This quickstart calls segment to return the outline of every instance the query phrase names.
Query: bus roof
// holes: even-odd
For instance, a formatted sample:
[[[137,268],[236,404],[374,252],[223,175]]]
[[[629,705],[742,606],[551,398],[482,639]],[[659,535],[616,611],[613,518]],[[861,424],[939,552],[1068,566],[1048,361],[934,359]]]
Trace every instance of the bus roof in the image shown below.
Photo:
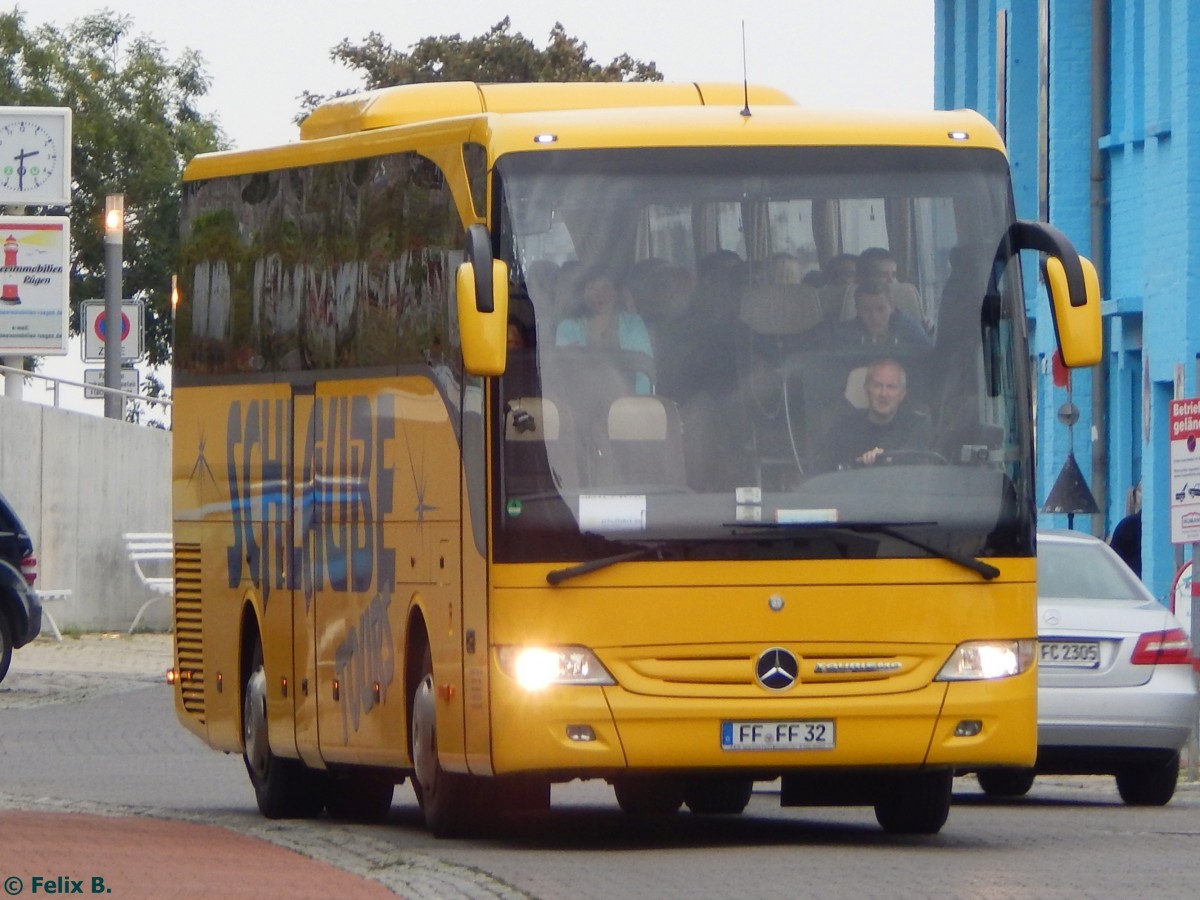
[[[969,146],[1004,150],[1001,140],[991,123],[974,111],[916,112],[811,109],[799,107],[777,89],[736,84],[602,83],[559,83],[480,85],[460,81],[395,87],[340,98],[315,109],[301,127],[301,141],[273,148],[198,155],[185,169],[185,181],[340,160],[470,141],[487,145],[491,159],[519,150],[671,146],[794,145],[831,146]],[[538,135],[553,135],[551,143],[534,142]],[[743,115],[748,93],[750,115]]]
[[[793,105],[794,101],[780,90],[755,85],[646,82],[602,82],[483,84],[467,82],[445,82],[396,86],[334,99],[315,109],[301,124],[301,140],[355,133],[379,128],[423,123],[450,118],[488,113],[502,114],[590,109],[679,106],[745,105],[748,99],[753,106]]]

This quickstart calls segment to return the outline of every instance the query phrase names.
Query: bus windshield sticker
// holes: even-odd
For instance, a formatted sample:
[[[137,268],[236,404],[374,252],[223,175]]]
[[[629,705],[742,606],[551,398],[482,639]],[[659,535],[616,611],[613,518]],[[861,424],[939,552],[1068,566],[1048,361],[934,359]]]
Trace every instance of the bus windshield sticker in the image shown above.
[[[647,501],[645,495],[582,495],[579,500],[579,526],[582,531],[644,531],[646,527],[646,517]]]
[[[839,521],[838,511],[836,508],[816,508],[812,509],[776,509],[775,520],[777,524],[800,524],[831,523]]]

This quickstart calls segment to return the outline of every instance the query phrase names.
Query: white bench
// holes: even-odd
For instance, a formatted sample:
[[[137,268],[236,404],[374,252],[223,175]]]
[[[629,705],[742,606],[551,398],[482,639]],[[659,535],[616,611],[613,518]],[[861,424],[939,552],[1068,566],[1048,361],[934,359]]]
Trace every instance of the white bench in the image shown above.
[[[169,533],[127,533],[123,536],[128,556],[142,584],[156,595],[142,605],[129,628],[130,635],[134,632],[148,608],[159,601],[172,599],[174,588],[173,565],[173,535]]]
[[[42,605],[43,625],[48,623],[53,633],[54,637],[58,642],[62,642],[62,635],[54,617],[47,606],[47,602],[68,599],[72,594],[71,589],[35,589],[35,593]]]

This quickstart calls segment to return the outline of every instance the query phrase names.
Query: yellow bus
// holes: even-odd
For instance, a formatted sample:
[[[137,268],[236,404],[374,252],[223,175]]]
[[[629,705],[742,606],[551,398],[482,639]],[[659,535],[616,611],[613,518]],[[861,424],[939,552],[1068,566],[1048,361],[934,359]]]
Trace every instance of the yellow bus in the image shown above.
[[[452,837],[511,811],[548,808],[552,784],[603,778],[630,815],[741,813],[756,781],[780,779],[782,805],[867,805],[887,832],[936,833],[946,822],[955,771],[1032,763],[1035,753],[1035,525],[1029,355],[1021,268],[1041,260],[1067,365],[1092,364],[1100,353],[1095,272],[1053,228],[1015,219],[1006,154],[994,128],[973,112],[890,115],[807,111],[772,89],[734,84],[441,84],[402,86],[334,100],[309,115],[295,144],[197,157],[186,169],[174,364],[175,703],[182,723],[213,748],[242,755],[264,815],[382,818],[407,778],[434,834]]]

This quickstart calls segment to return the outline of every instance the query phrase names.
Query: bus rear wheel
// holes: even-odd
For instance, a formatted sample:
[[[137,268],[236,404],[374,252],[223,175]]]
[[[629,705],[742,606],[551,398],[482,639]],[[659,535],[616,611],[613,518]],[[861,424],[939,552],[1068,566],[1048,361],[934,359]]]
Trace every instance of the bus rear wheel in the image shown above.
[[[476,808],[472,787],[479,780],[463,774],[446,771],[440,764],[438,753],[435,688],[433,679],[431,654],[427,646],[424,651],[420,675],[413,690],[410,706],[412,710],[411,733],[411,755],[414,767],[413,788],[429,829],[438,839],[465,835],[475,820],[486,817],[486,812]]]
[[[272,752],[269,741],[267,710],[267,680],[260,641],[256,646],[243,688],[243,718],[244,760],[260,812],[268,818],[314,818],[319,816],[326,803],[324,773],[310,769],[299,760],[279,757]]]
[[[390,810],[394,794],[395,778],[388,774],[370,770],[348,772],[330,779],[327,789],[326,808],[332,818],[361,822],[379,822],[386,818]]]

